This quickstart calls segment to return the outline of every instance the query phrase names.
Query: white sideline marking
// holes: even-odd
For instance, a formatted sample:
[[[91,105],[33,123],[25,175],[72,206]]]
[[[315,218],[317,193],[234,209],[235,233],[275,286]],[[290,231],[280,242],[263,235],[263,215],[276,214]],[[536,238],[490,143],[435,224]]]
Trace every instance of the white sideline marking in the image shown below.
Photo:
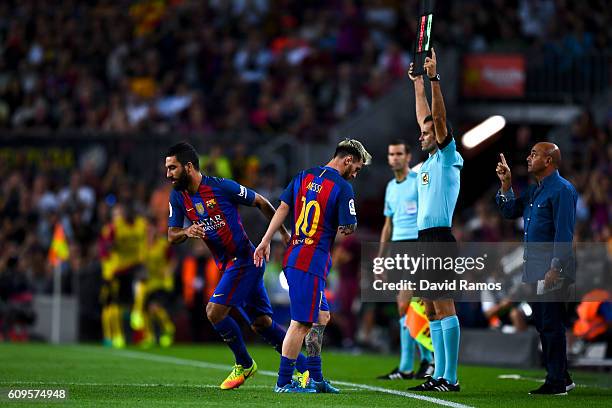
[[[520,380],[529,381],[533,382],[544,383],[545,381],[544,379],[532,377],[527,377],[517,374],[503,374],[498,376],[499,379]],[[576,384],[576,387],[593,388],[609,389],[609,388],[596,385],[595,385]]]
[[[501,379],[522,380],[530,381],[535,382],[544,383],[545,381],[544,379],[525,377],[518,374],[501,374],[503,375],[498,375],[498,378]]]
[[[194,360],[152,354],[132,351],[118,350],[114,350],[114,353],[125,357],[150,361],[154,361],[186,366],[224,370],[230,370],[232,367],[228,365],[218,364]],[[411,398],[429,402],[443,406],[454,408],[473,408],[473,407],[459,403],[413,393],[356,383],[337,381],[332,381],[336,384],[355,388],[363,390],[373,391]],[[265,370],[258,370],[258,374],[271,377],[277,377],[278,373]]]

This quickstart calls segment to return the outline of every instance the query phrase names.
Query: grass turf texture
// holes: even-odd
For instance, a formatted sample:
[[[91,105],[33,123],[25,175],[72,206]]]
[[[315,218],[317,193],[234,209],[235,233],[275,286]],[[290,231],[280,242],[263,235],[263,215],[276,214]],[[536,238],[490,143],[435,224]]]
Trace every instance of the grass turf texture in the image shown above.
[[[222,391],[217,387],[229,372],[232,355],[224,345],[193,345],[143,351],[136,349],[121,351],[86,345],[56,346],[41,344],[0,344],[0,387],[5,395],[0,398],[0,405],[7,405],[6,392],[10,389],[69,389],[68,401],[56,402],[51,406],[123,406],[164,407],[169,406],[268,407],[272,405],[294,407],[314,406],[353,407],[443,406],[444,401],[459,403],[454,408],[477,407],[567,407],[580,405],[584,407],[612,407],[612,376],[604,374],[573,372],[574,379],[579,386],[567,396],[529,396],[526,392],[540,385],[534,379],[543,378],[544,371],[466,366],[461,366],[459,372],[462,390],[459,394],[441,393],[419,393],[442,401],[427,401],[410,398],[408,394],[398,395],[362,388],[369,386],[404,392],[408,386],[417,385],[418,381],[388,381],[372,379],[377,375],[386,372],[397,364],[397,356],[355,355],[327,352],[323,354],[324,374],[343,391],[341,395],[298,395],[276,394],[272,392],[276,376],[266,375],[261,371],[277,372],[279,357],[270,347],[250,346],[249,350],[258,364],[260,372],[238,390]],[[51,403],[37,402],[15,402],[13,406],[45,406]],[[503,374],[517,374],[530,379],[498,379]],[[349,381],[352,385],[337,385]]]

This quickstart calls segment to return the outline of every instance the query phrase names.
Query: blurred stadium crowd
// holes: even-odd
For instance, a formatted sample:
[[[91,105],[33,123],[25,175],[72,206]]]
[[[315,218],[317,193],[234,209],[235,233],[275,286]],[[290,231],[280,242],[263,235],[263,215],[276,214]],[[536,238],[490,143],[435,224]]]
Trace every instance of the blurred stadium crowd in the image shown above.
[[[327,127],[353,112],[365,108],[406,72],[415,35],[418,1],[371,0],[357,1],[241,0],[225,1],[147,0],[117,4],[111,1],[79,2],[74,1],[54,2],[29,0],[1,2],[0,16],[0,127],[11,129],[75,129],[124,132],[140,130],[207,134],[217,131],[251,131],[261,134],[289,133],[307,141],[325,139]],[[527,50],[531,58],[545,62],[549,58],[581,56],[612,43],[610,9],[604,0],[578,2],[546,0],[454,1],[437,8],[433,34],[437,44],[474,52]]]
[[[29,0],[0,3],[0,130],[39,131],[165,132],[195,136],[200,141],[217,132],[266,136],[287,133],[305,141],[324,141],[331,125],[368,106],[387,91],[394,81],[405,76],[416,30],[415,12],[419,1],[333,1],[247,0],[195,2],[182,0],[125,2],[119,7],[112,1],[80,2],[73,1],[51,2]],[[32,295],[52,293],[52,267],[47,260],[55,226],[62,225],[71,255],[62,271],[61,292],[78,296],[81,307],[81,325],[92,340],[101,338],[99,289],[102,285],[103,228],[112,223],[112,207],[117,203],[128,203],[138,214],[146,214],[152,231],[166,229],[168,185],[150,185],[131,178],[119,156],[100,174],[82,169],[66,174],[38,168],[0,166],[4,178],[0,194],[0,338],[26,339],[26,326],[34,319],[30,307]],[[610,9],[605,1],[499,0],[453,2],[436,13],[435,42],[467,51],[525,50],[539,56],[581,55],[612,43]],[[612,174],[612,114],[606,123],[596,124],[586,109],[573,125],[570,139],[562,148],[565,158],[563,172],[579,189],[577,241],[606,242],[612,257],[612,190],[609,185]],[[385,336],[374,333],[387,323],[384,317],[374,318],[359,301],[359,237],[377,235],[380,225],[364,225],[358,236],[337,242],[330,298],[335,307],[336,330],[328,330],[332,342],[385,348]],[[199,340],[210,336],[202,306],[218,277],[207,252],[199,243],[174,252],[171,312],[177,326],[177,339]],[[259,158],[249,154],[246,144],[236,143],[230,151],[218,144],[207,151],[201,166],[207,174],[231,177],[275,201],[285,183],[259,167]],[[503,223],[492,204],[497,186],[491,186],[473,206],[456,215],[454,234],[459,240],[488,241],[515,240],[522,225]],[[286,295],[279,280],[279,248],[275,260],[268,265],[266,281],[273,300],[281,306]],[[530,127],[524,125],[517,130],[513,163],[525,163],[525,155],[535,138]],[[519,191],[527,184],[526,166],[517,165],[515,178]],[[485,311],[479,309],[483,319],[474,319],[474,325],[490,325]]]

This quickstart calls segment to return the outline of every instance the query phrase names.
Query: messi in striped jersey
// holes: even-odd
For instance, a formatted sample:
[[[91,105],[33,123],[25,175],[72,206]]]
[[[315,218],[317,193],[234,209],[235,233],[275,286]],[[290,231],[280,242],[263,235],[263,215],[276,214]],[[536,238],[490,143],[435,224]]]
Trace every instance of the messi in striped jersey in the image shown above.
[[[272,320],[272,308],[263,283],[264,264],[255,265],[253,258],[254,248],[245,231],[238,210],[238,205],[255,206],[270,220],[276,212],[268,200],[255,192],[231,180],[203,175],[199,170],[199,161],[197,152],[190,144],[182,142],[171,147],[165,157],[166,176],[175,186],[170,196],[168,238],[171,243],[180,243],[190,238],[202,239],[211,251],[222,276],[206,307],[207,316],[215,329],[234,353],[236,362],[230,374],[220,386],[223,390],[237,388],[257,372],[257,365],[248,353],[238,324],[229,314],[230,308],[236,308],[245,318],[253,329],[280,352],[286,331]],[[306,357],[300,353],[296,367],[300,373],[305,371]],[[289,234],[283,225],[279,227],[285,243],[289,241]]]
[[[273,234],[281,225],[291,210],[293,211],[292,236],[284,257],[283,269],[289,285],[291,323],[284,341],[278,378],[275,391],[280,392],[323,392],[338,393],[336,389],[323,379],[320,356],[323,331],[330,318],[328,305],[324,295],[326,279],[331,266],[331,252],[337,231],[347,236],[355,231],[357,222],[353,190],[347,180],[355,178],[363,166],[369,164],[371,157],[360,142],[353,140],[345,140],[338,145],[333,158],[326,166],[317,167],[301,172],[295,176],[281,196],[281,203],[255,253],[255,261],[258,266],[269,260],[270,244]],[[307,365],[310,376],[310,385],[303,389],[290,381],[304,338],[308,354]]]

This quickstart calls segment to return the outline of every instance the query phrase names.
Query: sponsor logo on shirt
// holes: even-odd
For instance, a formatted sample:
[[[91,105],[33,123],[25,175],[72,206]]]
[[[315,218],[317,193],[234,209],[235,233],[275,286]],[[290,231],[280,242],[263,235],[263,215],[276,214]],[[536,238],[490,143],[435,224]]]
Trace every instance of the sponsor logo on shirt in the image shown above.
[[[226,224],[221,214],[219,214],[214,216],[201,219],[198,224],[202,226],[205,232],[217,230],[225,226]]]
[[[240,191],[238,195],[240,197],[247,198],[247,190],[245,186],[240,185]]]
[[[295,239],[291,241],[291,245],[301,245],[299,244],[312,245],[314,242],[314,240],[310,238],[303,238],[299,239]]]
[[[404,203],[405,207],[404,206],[405,212],[405,213],[410,215],[412,214],[416,214],[417,212],[417,202],[413,200],[409,200]]]

